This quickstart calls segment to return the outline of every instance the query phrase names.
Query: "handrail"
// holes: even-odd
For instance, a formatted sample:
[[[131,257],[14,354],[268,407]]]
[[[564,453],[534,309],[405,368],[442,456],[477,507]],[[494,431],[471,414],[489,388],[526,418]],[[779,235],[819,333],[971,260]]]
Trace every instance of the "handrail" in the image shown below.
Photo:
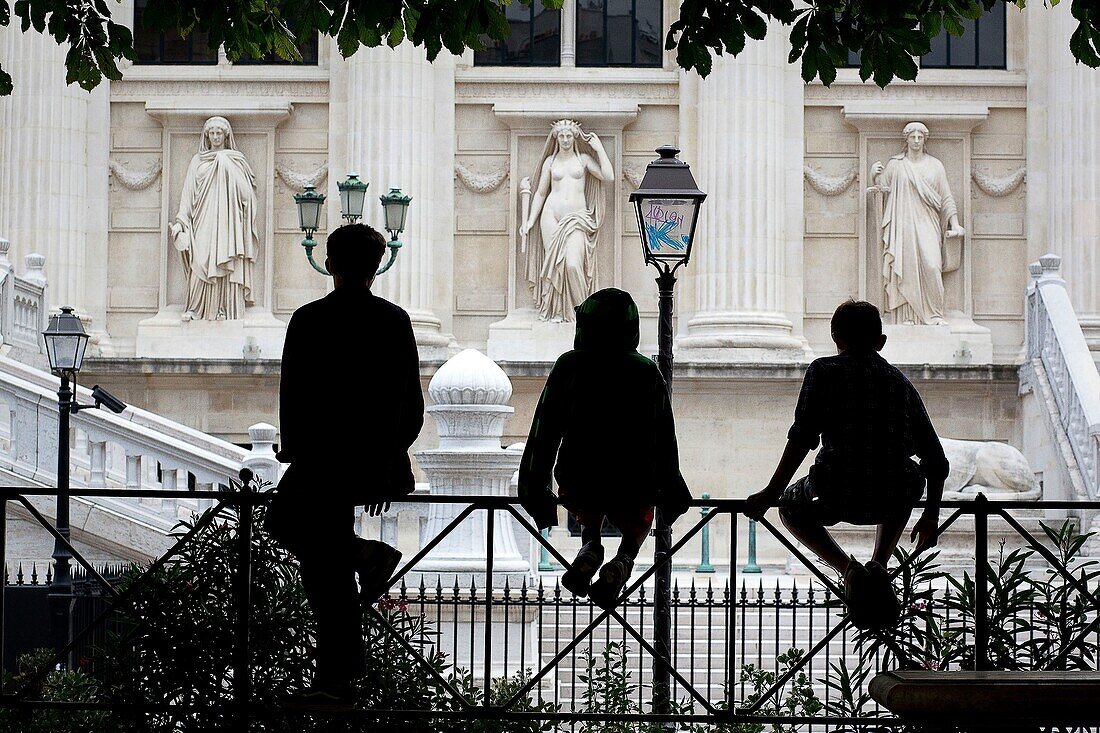
[[[463,709],[444,712],[428,710],[367,711],[372,716],[403,720],[438,718],[567,721],[597,720],[665,722],[746,723],[888,724],[892,718],[784,717],[754,715],[757,705],[739,708],[731,697],[727,699],[728,710],[719,708],[699,692],[669,663],[669,671],[705,712],[679,715],[641,714],[613,715],[565,712],[531,714],[508,709],[564,656],[560,653],[537,673],[528,686],[503,705],[491,705],[487,696],[480,705],[457,699]],[[248,663],[248,629],[251,552],[249,541],[251,511],[237,512],[245,521],[238,534],[233,586],[236,638],[233,657],[234,702],[224,708],[235,719],[234,729],[245,730],[249,722],[272,714],[272,710],[260,710],[250,700],[251,681]],[[1052,557],[1036,538],[1008,514],[1008,509],[1098,509],[1100,501],[992,501],[979,494],[974,501],[943,501],[941,507],[954,510],[940,528],[940,533],[963,514],[975,515],[975,600],[979,608],[987,587],[988,559],[982,549],[988,546],[988,516],[999,516],[1044,558]],[[409,496],[402,502],[463,504],[466,508],[391,579],[391,586],[473,511],[486,511],[491,518],[498,510],[513,516],[535,541],[542,542],[565,568],[570,564],[518,511],[519,499],[503,496]],[[729,514],[732,520],[744,510],[745,499],[694,499],[692,506],[712,508],[703,519],[693,522],[665,556],[636,578],[622,598],[640,587],[652,575],[718,514]],[[146,490],[128,493],[152,497],[202,496],[218,500],[219,506],[245,507],[271,500],[273,492],[258,492],[251,473],[244,469],[239,486],[225,491],[186,492],[166,490]],[[73,710],[155,711],[168,714],[186,714],[184,707],[169,705],[47,703],[4,695],[0,687],[0,708],[54,707]],[[615,621],[638,642],[642,652],[655,655],[655,650],[619,609],[603,612],[576,635],[570,646],[575,646],[607,618]],[[989,620],[979,611],[975,629],[976,668],[987,666],[982,651],[990,634]],[[9,501],[26,501],[26,495],[48,495],[44,490],[28,491],[20,487],[0,487],[0,512]],[[491,519],[486,523],[486,587],[492,587],[494,536]],[[162,565],[198,531],[197,525],[145,574]],[[118,490],[74,488],[72,496],[114,496]],[[775,685],[798,672],[823,645],[819,643],[817,649],[799,660]],[[797,559],[811,567],[813,562],[787,541],[787,545]],[[397,631],[380,615],[376,619],[391,635]],[[2,564],[6,532],[0,528],[0,560]],[[1068,569],[1053,561],[1053,572],[1068,576]],[[831,638],[848,622],[846,616],[827,635]],[[1100,624],[1099,617],[1084,633],[1091,635]],[[731,544],[731,568],[736,566],[736,548]],[[761,525],[779,535],[773,524],[764,520]],[[485,642],[487,658],[492,652],[492,638]],[[1092,598],[1093,609],[1100,612],[1100,599]],[[484,624],[492,624],[492,613],[484,613]],[[102,621],[112,612],[110,607],[96,619]],[[491,593],[484,602],[487,610],[492,608]],[[61,655],[80,640],[77,634]],[[768,698],[774,690],[756,696],[761,701]],[[140,580],[128,587],[125,593],[133,593]],[[0,584],[0,605],[2,609],[4,589]],[[209,512],[203,519],[209,522],[216,512]],[[427,672],[431,668],[428,660],[421,658]],[[3,639],[2,619],[0,615],[0,644]],[[409,653],[419,655],[419,650],[408,648]],[[733,693],[727,679],[727,696]],[[82,559],[73,547],[78,563]]]

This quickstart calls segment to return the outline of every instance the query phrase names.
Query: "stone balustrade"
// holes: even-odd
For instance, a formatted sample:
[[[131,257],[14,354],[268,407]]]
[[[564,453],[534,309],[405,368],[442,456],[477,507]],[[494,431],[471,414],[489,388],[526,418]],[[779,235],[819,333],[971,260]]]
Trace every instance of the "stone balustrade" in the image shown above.
[[[1037,384],[1066,436],[1078,469],[1085,496],[1075,498],[1096,500],[1100,495],[1100,375],[1060,273],[1062,259],[1049,253],[1028,268],[1033,278],[1026,295],[1026,356],[1028,361],[1021,373],[1022,386],[1029,388]]]
[[[0,236],[0,337],[3,343],[39,354],[43,349],[41,334],[47,326],[48,312],[46,299],[47,279],[44,271],[45,257],[39,254],[29,254],[24,257],[24,275],[18,275],[9,257],[11,243]]]
[[[229,485],[243,466],[251,469],[262,481],[277,482],[281,470],[273,449],[277,428],[263,423],[250,427],[251,451],[135,407],[117,415],[104,409],[82,411],[72,416],[71,485],[75,487],[104,488],[206,490]],[[56,486],[58,436],[57,377],[6,357],[0,357],[0,474],[8,485]],[[180,519],[207,508],[209,500],[170,499],[72,498],[72,525],[75,532],[83,531],[138,554],[156,555],[166,546],[167,534]],[[45,515],[53,516],[53,501],[46,498],[34,502]],[[77,387],[77,397],[82,404],[93,402],[89,389]]]

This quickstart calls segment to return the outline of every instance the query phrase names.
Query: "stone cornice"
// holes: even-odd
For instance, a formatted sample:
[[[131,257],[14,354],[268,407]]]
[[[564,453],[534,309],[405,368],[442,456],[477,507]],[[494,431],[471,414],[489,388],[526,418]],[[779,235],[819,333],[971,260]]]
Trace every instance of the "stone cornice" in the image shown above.
[[[279,377],[281,362],[277,359],[242,360],[226,359],[208,359],[204,360],[103,357],[88,357],[82,372],[86,374],[121,376],[240,376]],[[676,362],[675,367],[676,380],[723,380],[741,382],[802,380],[808,364],[714,363]],[[1001,382],[1014,383],[1018,380],[1019,364],[995,364],[991,365],[902,365],[898,367],[909,379],[924,382],[931,381],[977,383]],[[550,362],[518,362],[500,361],[499,365],[509,378],[545,378],[554,364]],[[420,370],[422,377],[432,377],[443,363],[439,361],[421,361]]]

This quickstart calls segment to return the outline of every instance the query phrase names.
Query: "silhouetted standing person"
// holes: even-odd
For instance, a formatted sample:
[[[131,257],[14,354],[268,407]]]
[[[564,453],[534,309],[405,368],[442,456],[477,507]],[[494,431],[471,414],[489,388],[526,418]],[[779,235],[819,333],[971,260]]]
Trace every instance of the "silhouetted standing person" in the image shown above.
[[[880,314],[874,304],[851,300],[839,305],[831,320],[831,333],[839,354],[814,360],[807,369],[785,449],[768,487],[746,498],[745,514],[757,520],[778,500],[781,520],[791,533],[843,576],[851,619],[858,628],[883,628],[895,623],[901,610],[885,568],[925,487],[929,504],[911,533],[921,547],[935,545],[939,506],[949,464],[919,394],[906,377],[878,354],[885,344]],[[865,566],[840,548],[826,527],[839,522],[877,526],[873,556]],[[818,446],[822,446],[808,475],[787,486],[808,453]]]
[[[299,559],[302,582],[316,620],[316,673],[312,687],[291,697],[291,704],[316,707],[349,707],[355,698],[353,682],[364,670],[361,605],[377,602],[402,555],[382,542],[363,540],[354,534],[355,506],[364,504],[372,517],[388,509],[390,500],[411,493],[414,487],[408,451],[422,427],[424,410],[417,349],[408,313],[398,306],[372,294],[369,289],[385,249],[385,239],[371,227],[355,224],[339,227],[328,237],[326,266],[333,275],[335,289],[325,297],[298,308],[288,325],[283,355],[280,394],[281,443],[280,460],[290,463],[270,508],[267,524],[274,537]],[[360,590],[356,590],[354,574],[358,573]]]
[[[519,472],[518,496],[540,529],[556,524],[556,502],[551,486],[551,471],[557,480],[561,502],[582,527],[583,547],[561,581],[568,590],[606,609],[614,608],[652,523],[656,504],[670,523],[687,510],[691,496],[679,469],[673,412],[665,381],[655,363],[639,353],[639,313],[629,293],[610,287],[593,294],[577,307],[574,349],[560,356],[549,375],[536,410]],[[601,568],[604,559],[601,532],[605,519],[623,534],[616,556]],[[598,570],[600,579],[591,582]]]

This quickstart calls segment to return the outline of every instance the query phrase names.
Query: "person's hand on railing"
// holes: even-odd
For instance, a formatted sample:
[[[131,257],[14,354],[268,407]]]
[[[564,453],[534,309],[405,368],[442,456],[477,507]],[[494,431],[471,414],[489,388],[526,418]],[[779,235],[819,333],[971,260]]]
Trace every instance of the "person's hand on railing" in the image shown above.
[[[749,518],[758,521],[762,519],[769,508],[775,505],[782,493],[782,489],[776,490],[773,487],[769,486],[762,490],[751,495],[746,498],[745,503],[744,514]]]
[[[938,522],[938,512],[930,514],[928,511],[925,511],[914,526],[911,535],[911,542],[917,542],[916,552],[920,552],[926,549],[936,546],[937,542]]]
[[[366,504],[364,507],[365,512],[372,517],[378,516],[390,510],[390,502],[387,501],[370,504]]]

